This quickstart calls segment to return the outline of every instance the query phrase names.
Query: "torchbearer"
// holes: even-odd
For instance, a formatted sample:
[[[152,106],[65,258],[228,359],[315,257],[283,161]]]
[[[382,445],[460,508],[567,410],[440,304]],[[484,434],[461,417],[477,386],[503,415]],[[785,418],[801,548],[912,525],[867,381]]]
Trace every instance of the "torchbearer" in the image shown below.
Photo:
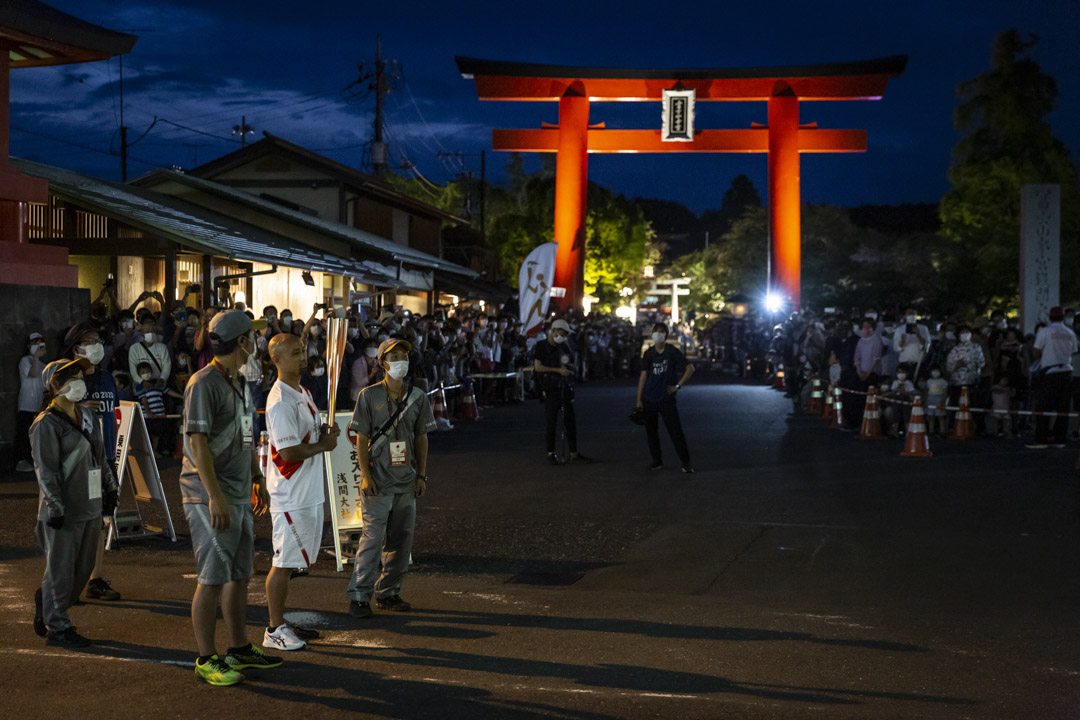
[[[274,555],[265,586],[269,615],[269,625],[264,632],[263,647],[289,651],[302,649],[308,640],[318,638],[318,632],[286,623],[283,615],[292,568],[308,568],[315,562],[321,542],[324,520],[323,516],[325,463],[323,453],[335,449],[339,432],[335,423],[323,428],[314,399],[300,383],[300,371],[306,359],[300,340],[291,334],[277,334],[269,342],[269,354],[278,371],[278,377],[267,398],[266,421],[270,447],[266,482],[270,497]]]
[[[67,610],[78,598],[94,567],[97,548],[101,542],[101,517],[112,514],[117,502],[118,484],[103,443],[101,430],[93,412],[77,404],[86,396],[85,372],[93,367],[89,360],[82,358],[63,364],[51,376],[46,395],[49,405],[36,418],[30,429],[30,440],[39,489],[39,506],[36,533],[46,557],[46,568],[41,587],[35,592],[35,614],[33,625],[36,634],[48,638],[47,643],[69,647],[86,647],[92,643],[72,626]]]
[[[196,677],[214,686],[228,686],[243,681],[242,668],[276,668],[284,662],[278,657],[268,656],[246,639],[247,587],[253,572],[254,551],[252,493],[254,485],[258,513],[266,513],[270,502],[256,454],[250,389],[239,371],[256,348],[255,332],[263,323],[254,323],[245,313],[235,310],[216,314],[208,327],[214,355],[213,361],[191,376],[184,394],[184,458],[180,477],[181,493],[196,560],[198,583],[192,603],[192,619],[199,653],[195,669]],[[215,633],[219,598],[230,644],[224,659],[215,653]]]
[[[377,608],[401,612],[410,610],[411,606],[399,596],[408,566],[414,535],[417,498],[426,493],[427,433],[437,428],[425,393],[403,381],[408,375],[410,342],[391,337],[381,343],[377,358],[387,375],[380,384],[368,387],[359,394],[350,427],[356,435],[358,463],[362,478],[362,508],[363,530],[354,562],[354,572],[346,593],[350,600],[349,613],[357,619],[373,616],[370,603],[374,594]]]

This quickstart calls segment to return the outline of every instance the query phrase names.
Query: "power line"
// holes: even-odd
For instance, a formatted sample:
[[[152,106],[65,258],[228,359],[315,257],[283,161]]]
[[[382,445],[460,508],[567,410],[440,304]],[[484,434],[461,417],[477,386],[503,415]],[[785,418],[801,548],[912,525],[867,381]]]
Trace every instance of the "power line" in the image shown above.
[[[98,153],[112,157],[116,157],[116,153],[62,138],[21,127],[14,124],[10,124],[11,129],[26,134],[45,139],[61,144],[81,149],[86,151]],[[160,167],[160,163],[156,163],[130,156],[129,159],[154,168]]]
[[[160,122],[194,133],[216,139],[225,142],[237,144],[241,141],[216,135],[183,125],[164,118],[159,118]]]

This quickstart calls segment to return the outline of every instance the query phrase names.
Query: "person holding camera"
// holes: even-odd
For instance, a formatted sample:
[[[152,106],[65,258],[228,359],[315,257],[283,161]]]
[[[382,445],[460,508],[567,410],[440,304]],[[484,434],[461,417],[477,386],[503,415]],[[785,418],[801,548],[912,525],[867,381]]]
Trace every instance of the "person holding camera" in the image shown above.
[[[593,461],[578,452],[573,380],[576,370],[573,352],[567,345],[570,327],[566,320],[558,319],[552,322],[547,338],[534,346],[534,368],[537,384],[543,395],[546,425],[546,446],[549,464],[558,466],[563,461],[555,453],[557,416],[561,409],[563,414],[571,462],[586,464]]]
[[[89,647],[91,641],[77,632],[67,612],[76,601],[91,575],[101,543],[102,517],[112,515],[117,503],[118,485],[111,462],[111,453],[105,448],[99,423],[92,411],[78,404],[88,394],[83,374],[94,366],[87,358],[80,358],[63,364],[51,374],[44,400],[47,405],[31,426],[30,437],[39,490],[39,506],[36,534],[46,557],[46,567],[41,587],[35,593],[34,631],[50,644],[71,648]]]
[[[642,370],[639,378],[636,407],[644,410],[646,431],[649,449],[652,459],[649,470],[657,470],[663,468],[662,455],[658,431],[659,417],[663,418],[665,426],[680,458],[683,473],[693,473],[687,442],[683,432],[676,402],[676,394],[694,373],[695,369],[678,348],[667,343],[668,329],[664,323],[655,323],[652,332],[653,346],[645,351],[642,358]]]
[[[266,469],[267,486],[270,496],[270,511],[273,524],[272,540],[274,551],[271,569],[266,580],[265,589],[269,614],[269,625],[264,632],[263,647],[291,651],[303,649],[309,640],[317,638],[318,632],[286,623],[283,614],[293,568],[310,568],[316,560],[323,535],[325,493],[323,480],[325,465],[323,454],[334,449],[340,434],[336,424],[322,427],[318,410],[312,396],[300,383],[300,371],[307,359],[299,339],[290,334],[280,333],[270,339],[269,354],[277,370],[277,379],[267,396],[266,415],[270,462]]]
[[[426,394],[405,381],[409,371],[410,342],[389,337],[378,347],[377,360],[386,373],[382,382],[366,388],[359,393],[349,428],[356,434],[357,464],[361,474],[361,509],[363,529],[354,563],[354,572],[346,592],[351,617],[363,619],[373,616],[370,602],[374,595],[377,609],[400,612],[408,611],[412,606],[399,595],[407,571],[414,537],[417,499],[426,493],[428,449],[427,434],[437,428]]]

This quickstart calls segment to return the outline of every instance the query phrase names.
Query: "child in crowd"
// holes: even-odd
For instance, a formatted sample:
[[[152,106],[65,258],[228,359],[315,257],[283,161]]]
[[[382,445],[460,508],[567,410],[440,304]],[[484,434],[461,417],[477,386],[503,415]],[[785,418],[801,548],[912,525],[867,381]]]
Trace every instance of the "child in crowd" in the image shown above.
[[[887,435],[891,437],[899,437],[907,426],[907,422],[910,415],[910,406],[901,404],[886,402],[883,406],[883,411],[882,415]],[[887,397],[907,403],[912,402],[915,395],[914,383],[908,378],[906,368],[900,367],[897,371],[895,380],[889,385],[887,391],[883,394]]]
[[[1012,439],[1013,435],[1011,429],[1011,418],[1008,412],[1011,406],[1014,390],[1010,387],[1008,374],[1000,374],[995,381],[991,389],[992,413],[987,416],[988,433],[1002,437]]]
[[[149,363],[142,362],[137,365],[139,380],[134,386],[135,396],[141,404],[146,420],[147,429],[159,456],[166,457],[171,454],[170,444],[173,436],[172,421],[162,417],[167,414],[165,397],[169,395],[173,397],[177,395],[174,390],[168,389],[163,378],[152,378],[152,369]]]
[[[946,411],[937,408],[946,405],[948,390],[948,382],[942,375],[940,366],[935,365],[930,368],[930,376],[926,383],[927,398],[925,415],[926,415],[928,433],[943,437],[945,433]]]

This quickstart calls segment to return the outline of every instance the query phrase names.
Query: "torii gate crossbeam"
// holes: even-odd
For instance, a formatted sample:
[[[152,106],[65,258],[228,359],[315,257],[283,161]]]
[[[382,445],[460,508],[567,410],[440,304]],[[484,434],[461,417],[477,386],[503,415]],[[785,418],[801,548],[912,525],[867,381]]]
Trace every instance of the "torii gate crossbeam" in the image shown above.
[[[529,152],[556,152],[555,240],[558,244],[554,286],[565,288],[565,295],[557,300],[562,310],[582,306],[586,223],[587,153],[724,152],[769,153],[769,200],[772,253],[770,289],[784,293],[793,307],[799,307],[801,291],[800,153],[863,152],[867,147],[867,133],[862,130],[825,130],[799,123],[799,101],[876,100],[883,96],[888,80],[901,74],[906,66],[906,55],[859,62],[777,68],[664,70],[583,68],[456,58],[462,77],[474,80],[480,100],[558,101],[560,125],[533,130],[493,130],[493,150]],[[695,89],[697,101],[767,101],[768,126],[745,129],[696,131],[691,142],[662,142],[660,130],[611,130],[589,125],[589,102],[661,101],[665,89]]]

